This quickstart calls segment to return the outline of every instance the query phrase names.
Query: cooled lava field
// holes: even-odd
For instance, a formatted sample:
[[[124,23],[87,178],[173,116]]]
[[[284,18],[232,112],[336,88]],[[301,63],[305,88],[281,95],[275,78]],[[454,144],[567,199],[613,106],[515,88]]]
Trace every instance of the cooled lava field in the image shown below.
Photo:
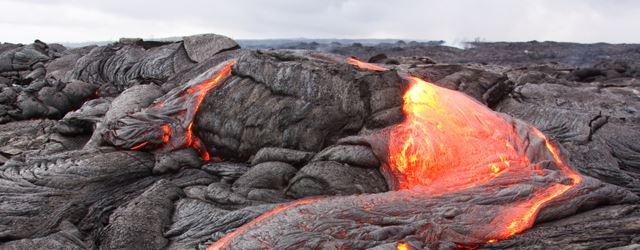
[[[70,48],[37,40],[30,45],[0,43],[0,249],[501,249],[640,249],[640,44],[582,44],[547,42],[493,43],[470,43],[463,49],[425,42],[397,42],[372,45],[304,42],[273,46],[249,47],[219,34],[187,36],[177,41],[149,41],[127,38],[108,45]]]

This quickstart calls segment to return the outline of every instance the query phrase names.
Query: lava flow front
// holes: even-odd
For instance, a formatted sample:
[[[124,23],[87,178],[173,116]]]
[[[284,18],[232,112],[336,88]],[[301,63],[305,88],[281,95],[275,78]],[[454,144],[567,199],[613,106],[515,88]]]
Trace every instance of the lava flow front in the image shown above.
[[[519,153],[521,144],[510,123],[504,122],[503,118],[462,93],[437,86],[415,77],[406,77],[410,82],[410,88],[404,96],[403,111],[406,117],[405,122],[391,129],[389,143],[389,164],[397,183],[396,189],[408,189],[418,186],[428,187],[429,191],[435,194],[455,191],[484,183],[502,172],[513,163],[520,161],[528,164],[527,158]]]
[[[418,187],[420,191],[438,195],[455,192],[483,184],[502,174],[515,174],[527,176],[544,175],[539,166],[531,163],[524,149],[531,142],[525,142],[517,135],[513,125],[496,113],[462,93],[437,86],[416,77],[409,76],[410,88],[404,96],[403,110],[407,120],[391,129],[389,141],[389,168],[395,179],[395,189],[412,189]],[[543,141],[548,155],[571,181],[570,186],[559,183],[536,191],[531,198],[512,207],[504,208],[492,223],[497,233],[489,241],[493,242],[499,239],[503,239],[531,227],[540,207],[581,181],[581,176],[564,164],[557,150],[539,130],[530,126],[530,134]]]
[[[410,88],[404,95],[403,111],[406,117],[405,121],[391,129],[388,147],[389,151],[389,166],[393,177],[392,184],[396,190],[420,187],[420,191],[436,195],[453,192],[483,184],[502,173],[517,171],[521,174],[532,175],[543,174],[536,165],[530,169],[531,163],[524,150],[525,144],[516,133],[514,126],[499,115],[473,99],[460,92],[444,88],[412,76],[404,76],[410,83]],[[503,239],[525,230],[533,225],[536,215],[541,206],[563,193],[581,181],[581,176],[563,162],[556,147],[536,128],[530,126],[530,134],[544,141],[546,149],[565,176],[571,179],[570,185],[558,184],[536,192],[532,198],[513,207],[503,210],[501,216],[497,216],[493,223],[498,233],[487,241],[494,242],[498,239]],[[350,58],[350,63],[360,68],[381,71],[387,69]]]
[[[396,191],[368,196],[331,198],[290,203],[264,215],[223,238],[208,249],[217,249],[227,246],[240,234],[266,220],[287,221],[281,218],[272,218],[288,210],[296,210],[299,217],[332,216],[338,220],[348,218],[358,221],[359,213],[368,214],[363,221],[372,225],[377,225],[374,210],[379,209],[384,211],[398,202],[407,202],[413,199],[422,201],[434,199],[456,202],[467,202],[457,198],[477,193],[489,197],[503,189],[509,190],[516,184],[529,187],[518,193],[517,199],[491,206],[482,203],[469,205],[467,210],[470,214],[457,217],[466,228],[451,234],[451,239],[461,239],[468,236],[490,243],[507,238],[532,226],[541,207],[581,182],[581,176],[565,165],[556,147],[539,131],[531,126],[493,111],[463,93],[437,86],[414,76],[402,76],[410,85],[404,96],[403,111],[406,118],[403,122],[388,129],[387,158],[380,171],[387,172],[391,188]],[[339,212],[331,210],[335,215],[319,212],[332,198],[335,204],[351,203],[353,208],[345,208]],[[361,68],[379,71],[388,70],[379,66],[362,62],[349,57],[348,62]],[[437,205],[424,205],[413,208],[417,210],[424,209],[432,212]],[[551,162],[553,170],[549,170],[542,166],[542,162]],[[473,225],[468,221],[486,221],[484,225]],[[531,184],[535,179],[544,180],[543,184]],[[399,210],[411,210],[412,202]],[[409,249],[407,244],[399,243],[398,248]],[[333,233],[330,239],[338,239],[338,233]],[[432,222],[428,222],[423,228],[433,227]],[[414,218],[414,210],[407,217]],[[423,241],[430,241],[431,236],[427,236]],[[486,217],[477,219],[479,213]],[[381,219],[381,225],[388,223]],[[322,233],[329,234],[326,228]]]

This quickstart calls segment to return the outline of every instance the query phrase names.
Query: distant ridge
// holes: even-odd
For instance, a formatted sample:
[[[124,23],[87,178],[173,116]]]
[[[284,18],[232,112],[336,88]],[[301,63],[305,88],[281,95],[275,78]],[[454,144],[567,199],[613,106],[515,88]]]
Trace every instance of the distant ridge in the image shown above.
[[[412,41],[421,42],[440,43],[444,45],[445,41],[424,40],[418,39],[389,39],[385,38],[377,39],[345,39],[323,38],[316,39],[310,38],[274,38],[272,39],[233,39],[236,41],[243,47],[248,48],[269,48],[286,46],[292,44],[305,42],[306,43],[311,43],[328,44],[333,43],[348,44],[359,43],[363,45],[375,45],[383,43],[395,43],[401,41],[409,42]],[[102,46],[116,42],[116,40],[107,40],[105,41],[70,42],[55,42],[69,48],[74,48],[95,45]],[[168,37],[166,38],[156,38],[142,39],[146,41],[178,41],[182,40],[182,37]]]

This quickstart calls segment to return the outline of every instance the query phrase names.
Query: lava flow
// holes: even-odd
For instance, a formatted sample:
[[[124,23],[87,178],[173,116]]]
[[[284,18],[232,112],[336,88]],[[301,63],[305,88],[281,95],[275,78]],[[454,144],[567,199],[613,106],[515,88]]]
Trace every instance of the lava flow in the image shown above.
[[[195,149],[203,160],[207,161],[211,158],[203,143],[194,135],[193,126],[193,120],[206,94],[223,82],[231,73],[232,67],[235,63],[234,59],[222,64],[221,68],[215,69],[213,75],[204,80],[195,80],[173,90],[162,97],[151,107],[122,119],[112,127],[105,136],[106,140],[117,146],[134,150],[153,149],[157,152],[166,152],[185,147],[190,147]]]
[[[415,77],[407,77],[411,86],[404,96],[403,111],[406,117],[405,122],[391,129],[389,143],[389,163],[392,172],[397,181],[397,186],[393,189],[410,189],[417,186],[425,186],[434,194],[438,194],[455,191],[484,183],[499,174],[516,161],[529,162],[517,148],[520,144],[511,125],[507,123],[497,114],[462,93],[437,86]]]
[[[428,192],[435,195],[457,191],[482,184],[495,177],[513,166],[527,166],[531,164],[526,154],[523,153],[524,142],[519,139],[513,126],[496,113],[461,92],[446,89],[412,76],[405,76],[410,82],[410,88],[404,95],[403,111],[406,117],[405,121],[391,129],[389,141],[389,160],[390,170],[395,178],[393,189],[410,189],[420,186],[422,192]],[[531,127],[531,133],[544,141],[546,149],[562,172],[571,180],[571,185],[557,184],[536,193],[533,198],[514,207],[506,209],[493,223],[499,233],[490,242],[506,238],[530,228],[540,207],[582,181],[581,176],[563,163],[556,147],[537,128]],[[360,68],[380,71],[381,67],[351,59],[350,63]],[[527,171],[531,175],[536,175],[535,169],[521,168],[515,171]]]
[[[374,64],[363,62],[358,60],[354,57],[347,57],[346,60],[348,63],[356,66],[362,69],[365,69],[377,71],[386,71],[390,69],[388,69]]]
[[[532,165],[523,149],[527,145],[520,139],[511,123],[506,122],[504,118],[473,99],[459,92],[440,87],[416,77],[409,76],[410,88],[404,95],[403,111],[406,117],[405,121],[391,129],[389,141],[389,164],[391,173],[395,178],[395,190],[420,188],[420,192],[427,192],[434,195],[454,192],[481,185],[502,174],[516,174],[524,176],[532,176],[541,174],[537,165]],[[513,207],[505,208],[491,224],[495,228],[496,232],[489,242],[507,238],[532,226],[540,207],[566,191],[581,181],[581,176],[564,164],[557,150],[539,130],[532,127],[530,133],[544,141],[547,152],[566,176],[571,179],[570,185],[558,183],[535,192],[533,197]]]
[[[504,188],[519,181],[530,181],[536,178],[547,180],[546,184],[531,186],[531,192],[522,200],[514,200],[508,205],[500,206],[495,215],[487,225],[473,225],[467,233],[481,242],[491,243],[508,238],[531,227],[541,207],[581,182],[583,178],[564,163],[556,147],[537,129],[519,122],[518,128],[527,127],[528,131],[517,130],[513,120],[506,119],[504,115],[495,112],[480,103],[460,92],[444,88],[412,76],[403,76],[409,83],[409,90],[403,95],[404,102],[402,108],[406,118],[403,122],[388,129],[388,158],[380,171],[390,173],[388,182],[393,190],[404,190],[403,196],[408,192],[419,195],[408,196],[430,199],[446,195],[453,195],[471,190],[483,190],[490,194],[497,188]],[[250,227],[288,209],[300,209],[315,200],[305,200],[288,204],[271,211],[223,238],[208,249],[218,249],[229,245],[237,235],[244,232]],[[388,70],[379,66],[358,61],[353,58],[347,58],[348,62],[360,68],[379,71]],[[547,175],[540,164],[545,161],[552,161],[561,176]],[[397,249],[409,249],[408,244],[398,242]],[[533,156],[529,153],[532,148],[538,152]]]

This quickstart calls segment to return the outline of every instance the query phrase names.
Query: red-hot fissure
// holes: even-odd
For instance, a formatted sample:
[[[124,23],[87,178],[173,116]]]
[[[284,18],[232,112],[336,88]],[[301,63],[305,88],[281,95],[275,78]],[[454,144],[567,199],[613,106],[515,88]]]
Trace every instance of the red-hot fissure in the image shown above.
[[[425,192],[435,196],[458,191],[481,185],[502,174],[509,174],[515,171],[528,171],[530,175],[535,175],[539,170],[528,168],[532,165],[522,149],[525,143],[519,139],[512,125],[499,115],[478,102],[460,92],[443,88],[413,76],[404,76],[411,84],[404,96],[403,111],[406,117],[404,122],[391,128],[388,148],[389,152],[388,163],[396,182],[395,190],[420,188],[418,192]],[[530,134],[545,142],[546,148],[564,174],[573,181],[570,185],[558,183],[534,192],[531,198],[512,207],[506,207],[489,225],[497,231],[492,238],[487,238],[486,242],[495,242],[509,237],[531,227],[541,206],[547,203],[581,182],[581,176],[563,163],[557,149],[540,131],[532,127]],[[291,203],[268,212],[246,225],[229,234],[208,248],[217,250],[227,245],[239,233],[270,216],[280,213],[289,208],[314,202],[316,198]],[[384,71],[388,69],[347,57],[348,62],[360,68],[379,71]],[[398,249],[410,249],[406,243],[398,243]]]
[[[212,159],[203,143],[195,135],[193,129],[193,120],[207,93],[221,84],[227,77],[231,75],[232,68],[236,61],[232,60],[227,63],[210,78],[204,81],[187,88],[176,95],[172,95],[170,102],[180,98],[187,100],[184,105],[189,105],[182,111],[174,114],[177,122],[172,124],[163,124],[160,128],[159,132],[162,140],[158,148],[168,147],[173,148],[186,147],[190,147],[195,149],[203,160],[208,161]],[[151,109],[163,109],[165,106],[165,102],[159,102],[149,108]],[[146,141],[129,149],[133,150],[138,150],[146,146],[150,143]],[[172,141],[174,133],[179,134],[184,133],[184,137],[177,137],[176,141]]]

